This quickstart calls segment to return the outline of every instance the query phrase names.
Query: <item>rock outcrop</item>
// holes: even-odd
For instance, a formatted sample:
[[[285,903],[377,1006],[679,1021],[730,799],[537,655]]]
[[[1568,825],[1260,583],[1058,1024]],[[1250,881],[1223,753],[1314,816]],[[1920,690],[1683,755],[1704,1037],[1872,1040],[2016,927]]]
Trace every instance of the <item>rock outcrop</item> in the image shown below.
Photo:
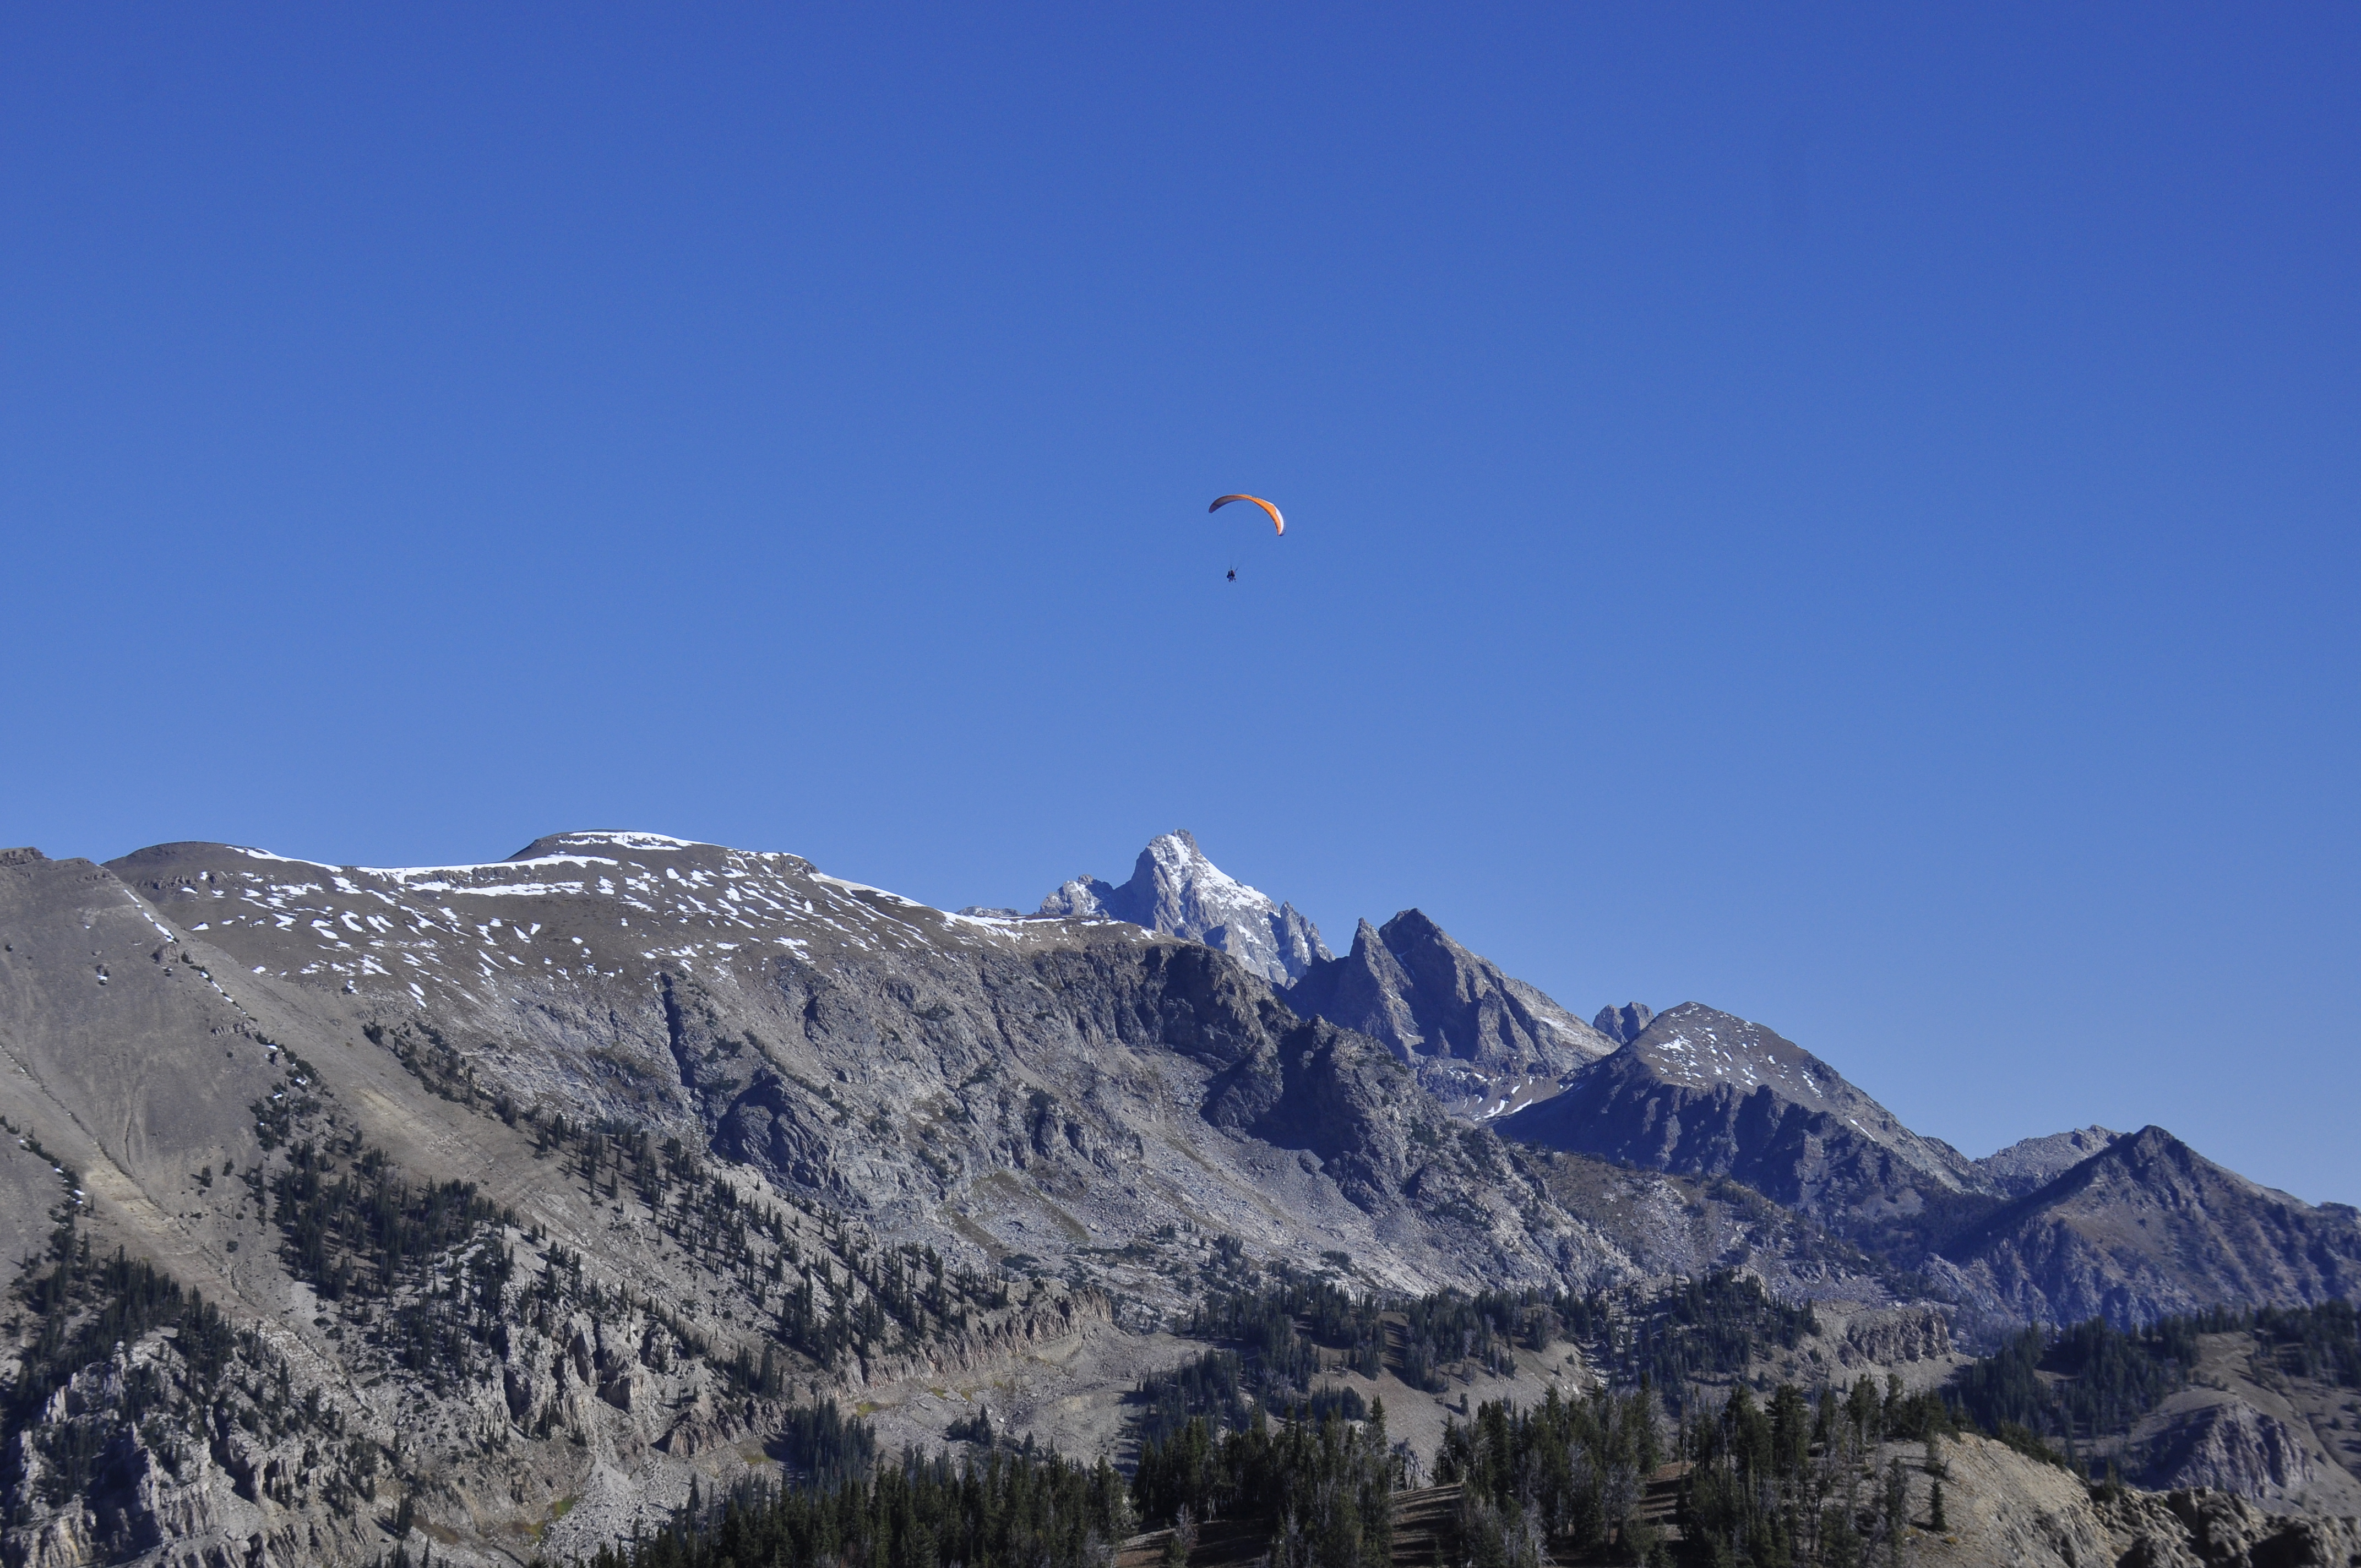
[[[1972,1568],[2091,1568],[2097,1563],[2125,1568],[2265,1568],[2268,1565],[2343,1565],[2361,1561],[2361,1519],[2271,1511],[2247,1498],[2207,1488],[2178,1488],[2166,1492],[2094,1486],[2062,1468],[2032,1459],[1983,1438],[1969,1437],[1942,1444],[1946,1530],[1927,1530],[1934,1478],[1918,1472],[1916,1445],[1892,1445],[1879,1460],[1904,1459],[1915,1524],[1904,1560]]]
[[[1458,944],[1421,910],[1400,912],[1380,929],[1361,922],[1347,957],[1317,962],[1285,993],[1290,1007],[1378,1039],[1416,1070],[1422,1083],[1440,1099],[1485,1108],[1506,1091],[1537,1081],[1554,1091],[1562,1076],[1611,1052],[1613,1045],[1543,993]]]
[[[2203,1487],[2258,1499],[2282,1499],[2306,1492],[2319,1478],[2305,1436],[2277,1418],[2241,1401],[2225,1400],[2201,1408],[2166,1428],[2147,1444],[2149,1462],[2139,1479],[2145,1486],[2159,1490]]]
[[[1948,1318],[1941,1310],[1925,1305],[1913,1305],[1855,1314],[1847,1321],[1838,1348],[1838,1362],[1844,1366],[1891,1366],[1945,1360],[1954,1354]]]
[[[1593,1028],[1618,1046],[1631,1043],[1643,1032],[1654,1015],[1650,1007],[1637,1003],[1628,1003],[1620,1007],[1610,1005],[1602,1008],[1593,1021]]]
[[[2021,1197],[2048,1183],[2081,1161],[2105,1150],[2124,1135],[2094,1125],[2021,1141],[1974,1162],[1993,1191],[2007,1197]]]

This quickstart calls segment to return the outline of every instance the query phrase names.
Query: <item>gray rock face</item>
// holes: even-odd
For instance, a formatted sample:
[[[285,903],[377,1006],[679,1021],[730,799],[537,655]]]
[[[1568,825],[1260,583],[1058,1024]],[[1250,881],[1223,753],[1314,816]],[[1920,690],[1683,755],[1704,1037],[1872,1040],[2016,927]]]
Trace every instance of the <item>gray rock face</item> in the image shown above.
[[[1422,912],[1413,909],[1400,913],[1380,930],[1360,923],[1349,955],[1316,963],[1285,993],[1291,1007],[1378,1039],[1416,1070],[1422,1085],[1445,1102],[1490,1103],[1510,1085],[1539,1080],[1549,1089],[1564,1075],[1608,1054],[1614,1046],[1537,989],[1512,978],[1452,939]]]
[[[1924,1306],[1911,1306],[1858,1314],[1848,1321],[1837,1352],[1840,1365],[1892,1365],[1944,1359],[1953,1353],[1949,1319],[1940,1310]]]
[[[1994,1191],[2009,1197],[2023,1196],[2052,1180],[2080,1162],[2104,1150],[2124,1135],[2095,1125],[2024,1140],[1974,1162]]]
[[[317,1391],[340,1431],[401,1451],[403,1473],[437,1477],[421,1517],[476,1545],[539,1529],[551,1553],[584,1555],[685,1496],[694,1462],[712,1475],[778,1410],[740,1385],[777,1351],[787,1398],[844,1397],[897,1376],[938,1384],[954,1365],[1020,1379],[1044,1336],[1122,1332],[1184,1302],[1212,1264],[1349,1253],[1357,1280],[1395,1290],[1528,1283],[1591,1290],[1659,1273],[1682,1195],[1664,1181],[1622,1176],[1631,1212],[1592,1225],[1554,1195],[1580,1183],[1579,1162],[1536,1160],[1451,1121],[1378,1041],[1296,1013],[1228,953],[1119,922],[949,914],[819,872],[807,861],[640,834],[559,834],[497,864],[388,870],[313,863],[214,844],[165,845],[104,866],[11,854],[0,872],[0,1032],[16,1069],[0,1080],[0,1212],[16,1257],[41,1254],[51,1212],[86,1194],[92,1255],[147,1257],[242,1325],[263,1324],[298,1409]],[[274,1189],[304,1149],[423,1182],[467,1180],[501,1213],[463,1245],[516,1254],[504,1334],[467,1343],[466,1375],[427,1380],[372,1343],[395,1301],[326,1300],[299,1273]],[[308,1460],[321,1426],[230,1443],[228,1470],[203,1471],[204,1434],[174,1429],[156,1453],[192,1492],[159,1496],[136,1526],[163,1541],[234,1530],[246,1561],[366,1562],[380,1550],[373,1513],[350,1496],[368,1476]],[[895,1330],[857,1350],[770,1335],[800,1288],[853,1315],[856,1266],[874,1269],[930,1247],[958,1277],[963,1324]],[[31,1502],[14,1495],[0,1556],[63,1563],[115,1550],[83,1497]],[[1773,1278],[1782,1266],[1735,1211],[1676,1236],[1683,1255],[1755,1257]],[[120,1379],[101,1365],[82,1379],[97,1432]],[[23,1315],[0,1328],[0,1361],[23,1350]],[[431,1498],[510,1498],[484,1515]],[[470,1440],[486,1430],[511,1433],[495,1455]]]
[[[2201,1157],[2166,1131],[2152,1126],[2122,1138],[1944,1245],[1941,1255],[1959,1269],[1968,1288],[1986,1294],[2018,1319],[2066,1324],[2101,1316],[2123,1327],[2218,1303],[2311,1303],[2361,1292],[2361,1221],[2344,1206],[2314,1206],[2259,1186]]]
[[[2185,1487],[2206,1487],[2250,1497],[2279,1500],[2301,1494],[2319,1479],[2304,1437],[2281,1420],[2242,1402],[2226,1401],[2206,1406],[2169,1428],[2150,1447],[2151,1462],[2139,1482],[2148,1488],[2161,1491]]]
[[[1981,1184],[1975,1167],[1947,1145],[1916,1135],[1824,1062],[1766,1028],[1696,1003],[1685,1003],[1653,1017],[1642,1035],[1577,1077],[1566,1091],[1503,1120],[1501,1135],[1685,1175],[1729,1177],[1833,1225],[1847,1225],[1895,1207],[1921,1204],[1930,1193],[1957,1193]]]
[[[412,871],[319,866],[220,846],[165,845],[114,865],[162,917],[229,951],[236,986],[294,991],[320,1030],[347,1037],[369,1025],[416,1051],[449,1048],[483,1090],[582,1119],[610,1118],[686,1137],[905,1238],[964,1251],[980,1230],[1032,1256],[1063,1250],[1073,1234],[1120,1237],[1189,1215],[1292,1246],[1268,1221],[1271,1179],[1256,1168],[1283,1152],[1290,1212],[1312,1226],[1397,1224],[1411,1179],[1435,1157],[1411,1157],[1410,1132],[1439,1115],[1376,1043],[1296,1015],[1230,954],[1124,924],[950,915],[820,872],[796,856],[750,853],[642,834],[568,834],[538,840],[508,862]],[[1410,1259],[1370,1235],[1352,1235],[1355,1255]],[[995,1172],[1024,1173],[1025,1192],[977,1188]],[[126,918],[145,923],[128,892],[108,876]],[[1181,881],[1209,897],[1221,890],[1202,876]]]
[[[2113,1561],[2137,1568],[2257,1568],[2263,1564],[2322,1565],[2351,1563],[2361,1557],[2361,1521],[2350,1517],[2286,1517],[2234,1494],[2205,1488],[2180,1488],[2165,1494],[2134,1491],[2095,1506],[2112,1530]]]
[[[1118,919],[1163,934],[1183,938],[1227,951],[1255,974],[1278,985],[1301,976],[1314,963],[1331,957],[1312,923],[1290,905],[1279,904],[1223,872],[1204,856],[1192,835],[1184,829],[1159,836],[1141,852],[1129,881],[1118,886],[1086,874],[1067,883],[1042,901],[1041,915]]]
[[[1619,1046],[1630,1043],[1644,1031],[1654,1014],[1645,1004],[1628,1003],[1620,1008],[1612,1005],[1602,1008],[1593,1022],[1593,1027],[1600,1034]]]

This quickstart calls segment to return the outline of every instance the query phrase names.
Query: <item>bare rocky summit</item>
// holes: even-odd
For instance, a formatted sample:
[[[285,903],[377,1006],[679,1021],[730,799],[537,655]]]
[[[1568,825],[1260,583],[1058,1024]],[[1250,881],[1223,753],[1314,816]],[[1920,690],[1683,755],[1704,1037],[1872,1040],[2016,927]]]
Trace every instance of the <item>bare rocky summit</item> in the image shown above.
[[[1042,901],[1041,915],[1121,920],[1159,933],[1185,938],[1228,952],[1253,973],[1278,985],[1302,976],[1313,963],[1332,957],[1312,924],[1290,904],[1279,904],[1221,872],[1204,855],[1191,834],[1183,829],[1156,837],[1140,854],[1129,881],[1115,886],[1086,873],[1065,883]]]
[[[2011,1197],[2023,1196],[2049,1182],[2081,1161],[2105,1150],[2124,1135],[2094,1125],[2085,1128],[2026,1139],[1974,1162],[1993,1190]]]
[[[1507,974],[1455,941],[1421,910],[1400,912],[1380,929],[1361,922],[1347,957],[1317,961],[1284,993],[1291,1008],[1378,1039],[1414,1069],[1428,1092],[1477,1117],[1491,1116],[1555,1092],[1565,1075],[1611,1052],[1614,1045],[1537,989]]]
[[[1501,1122],[1503,1136],[1662,1170],[1738,1180],[1785,1205],[1841,1227],[1894,1208],[1924,1204],[1928,1195],[1969,1191],[1980,1184],[1974,1166],[1945,1144],[1916,1134],[1823,1061],[1763,1026],[1691,1002],[1655,1014],[1638,1036],[1575,1079],[1565,1091]]]
[[[1946,1242],[1940,1251],[1960,1286],[2024,1321],[2069,1323],[2097,1317],[2125,1325],[2224,1303],[2289,1304],[2353,1299],[2361,1289],[2361,1217],[2346,1205],[2314,1206],[2254,1183],[2206,1159],[2162,1129],[2152,1126],[2116,1140],[2038,1189],[1998,1209]]]
[[[1628,1003],[1620,1007],[1611,1005],[1602,1008],[1592,1023],[1598,1033],[1617,1045],[1629,1044],[1643,1032],[1653,1016],[1653,1010],[1639,1003]]]

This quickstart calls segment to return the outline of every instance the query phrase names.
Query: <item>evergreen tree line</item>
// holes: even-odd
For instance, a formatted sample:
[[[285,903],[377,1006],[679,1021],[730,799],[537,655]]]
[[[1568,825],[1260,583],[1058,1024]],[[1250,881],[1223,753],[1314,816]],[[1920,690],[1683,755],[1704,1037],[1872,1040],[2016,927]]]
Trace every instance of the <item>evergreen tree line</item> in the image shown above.
[[[1448,1423],[1437,1463],[1436,1480],[1460,1483],[1462,1556],[1476,1568],[1539,1568],[1554,1557],[1609,1552],[1634,1562],[1683,1562],[1761,1568],[1863,1568],[1875,1562],[1897,1562],[1910,1524],[1908,1484],[1897,1459],[1877,1473],[1870,1463],[1878,1444],[1897,1438],[1934,1443],[1951,1430],[1949,1408],[1931,1391],[1911,1395],[1891,1376],[1883,1390],[1864,1376],[1844,1396],[1827,1387],[1814,1398],[1793,1385],[1779,1385],[1764,1399],[1741,1382],[1719,1399],[1701,1397],[1670,1432],[1662,1431],[1651,1385],[1621,1397],[1601,1388],[1580,1399],[1563,1399],[1554,1389],[1532,1409],[1488,1400],[1466,1424]],[[1677,1545],[1642,1508],[1653,1475],[1667,1519],[1681,1526]],[[1683,1467],[1659,1471],[1667,1459]]]
[[[484,1198],[472,1183],[456,1180],[413,1185],[399,1177],[384,1150],[363,1146],[357,1134],[326,1149],[308,1138],[292,1146],[282,1168],[266,1183],[274,1202],[270,1217],[283,1236],[282,1255],[291,1273],[313,1285],[324,1300],[383,1299],[417,1275],[434,1256],[472,1237],[486,1224],[515,1224],[514,1213]]]
[[[876,1466],[877,1446],[873,1426],[857,1418],[847,1420],[832,1398],[818,1405],[788,1409],[772,1450],[791,1480],[807,1490],[830,1491],[840,1489],[848,1481],[865,1476]]]
[[[710,1502],[696,1498],[653,1536],[600,1547],[588,1568],[744,1568],[754,1563],[858,1563],[879,1568],[1106,1568],[1114,1547],[1131,1531],[1131,1514],[1123,1480],[1104,1459],[1090,1466],[1049,1453],[992,1452],[956,1464],[945,1454],[925,1457],[906,1450],[899,1461],[823,1486],[773,1486],[750,1477]]]
[[[1236,1431],[1249,1424],[1257,1408],[1283,1410],[1293,1420],[1317,1421],[1332,1414],[1355,1421],[1367,1418],[1367,1404],[1356,1390],[1347,1387],[1312,1389],[1300,1361],[1279,1360],[1277,1369],[1258,1359],[1249,1362],[1235,1352],[1216,1348],[1178,1366],[1143,1378],[1129,1398],[1138,1409],[1132,1419],[1133,1433],[1142,1444],[1162,1442],[1194,1418],[1205,1418],[1216,1431]]]
[[[291,1140],[295,1129],[317,1117],[325,1107],[313,1088],[316,1075],[309,1064],[291,1051],[286,1051],[280,1087],[249,1106],[256,1118],[258,1142],[265,1156]],[[256,1040],[277,1059],[282,1048],[259,1035]]]
[[[1871,1563],[1902,1563],[1911,1528],[1942,1528],[1941,1480],[1932,1485],[1926,1519],[1914,1518],[1908,1475],[1901,1457],[1891,1454],[1882,1471],[1872,1462],[1879,1443],[1902,1438],[1927,1444],[1927,1470],[1939,1469],[1936,1445],[1951,1428],[1949,1409],[1933,1393],[1905,1394],[1898,1378],[1890,1375],[1883,1391],[1863,1376],[1841,1399],[1834,1387],[1822,1387],[1815,1400],[1792,1385],[1781,1384],[1763,1401],[1743,1382],[1732,1387],[1718,1408],[1699,1408],[1679,1428],[1675,1447],[1689,1467],[1678,1516],[1684,1538],[1679,1555],[1693,1563],[1763,1568],[1864,1568]]]
[[[1537,1407],[1525,1411],[1506,1401],[1484,1402],[1466,1425],[1449,1420],[1436,1458],[1435,1481],[1463,1486],[1458,1525],[1465,1558],[1478,1568],[1536,1568],[1554,1552],[1589,1552],[1606,1547],[1611,1537],[1626,1546],[1646,1480],[1660,1464],[1660,1442],[1647,1390],[1620,1398],[1600,1387],[1583,1399],[1565,1400],[1554,1387]]]
[[[1620,1310],[1602,1296],[1532,1289],[1466,1294],[1447,1290],[1411,1299],[1349,1291],[1334,1280],[1275,1266],[1244,1287],[1213,1290],[1179,1327],[1182,1335],[1235,1344],[1247,1364],[1247,1392],[1305,1390],[1319,1370],[1345,1367],[1372,1377],[1389,1365],[1406,1383],[1431,1393],[1446,1389],[1451,1370],[1473,1366],[1501,1375],[1512,1369],[1514,1348],[1543,1351],[1562,1341],[1580,1345],[1594,1366],[1625,1386],[1647,1378],[1676,1407],[1689,1384],[1733,1376],[1773,1346],[1792,1348],[1819,1327],[1811,1308],[1778,1302],[1754,1278],[1722,1270]],[[1189,1414],[1221,1415],[1217,1401],[1191,1406]],[[1200,1376],[1213,1382],[1220,1376],[1209,1365]],[[1321,1346],[1340,1354],[1323,1358]]]
[[[2265,1308],[2253,1311],[2246,1325],[2262,1339],[2283,1371],[2347,1387],[2361,1387],[2361,1318],[2351,1300],[2333,1299],[2314,1305],[2294,1309]]]
[[[1664,1391],[1667,1405],[1677,1411],[1694,1383],[1732,1377],[1773,1348],[1792,1349],[1820,1327],[1809,1302],[1795,1307],[1771,1298],[1757,1279],[1725,1269],[1672,1288],[1635,1311],[1618,1316],[1595,1343],[1594,1365],[1612,1380],[1627,1386],[1644,1381]]]
[[[1466,1363],[1505,1371],[1514,1345],[1542,1350],[1564,1338],[1585,1342],[1603,1332],[1612,1317],[1602,1298],[1575,1298],[1562,1291],[1488,1291],[1471,1296],[1449,1290],[1412,1299],[1352,1292],[1333,1279],[1273,1265],[1241,1287],[1211,1290],[1179,1327],[1183,1336],[1234,1343],[1251,1367],[1250,1391],[1272,1390],[1281,1398],[1307,1391],[1320,1371],[1347,1369],[1373,1377],[1390,1365],[1404,1381],[1432,1393],[1447,1387],[1446,1368]]]
[[[2012,1336],[1994,1353],[1964,1367],[1949,1389],[1950,1400],[1964,1420],[1993,1433],[2023,1451],[2041,1454],[2054,1437],[2071,1449],[2077,1439],[2125,1429],[2185,1383],[2197,1357],[2192,1321],[2176,1317],[2141,1330],[2121,1331],[2097,1320],[2055,1333],[2035,1326]]]
[[[22,1315],[11,1321],[20,1347],[15,1372],[0,1397],[0,1442],[10,1493],[18,1489],[27,1455],[38,1463],[35,1498],[51,1505],[108,1492],[137,1478],[135,1434],[174,1477],[184,1477],[200,1451],[226,1464],[230,1436],[241,1431],[268,1444],[292,1434],[308,1436],[306,1468],[324,1464],[328,1501],[348,1514],[357,1497],[370,1497],[382,1456],[376,1444],[346,1436],[341,1417],[315,1387],[297,1397],[289,1367],[252,1329],[236,1330],[217,1309],[142,1259],[95,1257],[72,1206],[60,1206],[43,1257],[34,1260],[10,1291]],[[159,1330],[173,1330],[169,1349],[127,1368],[112,1403],[50,1419],[50,1398],[76,1375]],[[240,1490],[254,1497],[260,1484],[252,1476],[239,1478]],[[7,1522],[26,1522],[20,1507]]]
[[[280,1255],[291,1275],[312,1285],[324,1303],[337,1303],[390,1365],[412,1372],[433,1392],[492,1376],[493,1355],[506,1349],[513,1255],[489,1230],[517,1224],[513,1212],[490,1201],[471,1183],[457,1180],[412,1184],[400,1175],[384,1150],[365,1145],[357,1132],[324,1138],[302,1137],[289,1148],[283,1166],[268,1177],[259,1166],[247,1174],[258,1200],[267,1192],[271,1221],[281,1235]]]
[[[1166,1561],[1174,1568],[1184,1560],[1200,1527],[1219,1520],[1239,1520],[1268,1533],[1270,1568],[1385,1568],[1391,1559],[1393,1488],[1401,1477],[1401,1457],[1389,1448],[1382,1401],[1376,1401],[1364,1422],[1352,1424],[1333,1414],[1321,1421],[1272,1422],[1257,1409],[1244,1429],[1218,1434],[1203,1418],[1193,1419],[1165,1441],[1143,1447],[1130,1488],[1140,1518],[1150,1526],[1174,1528]]]
[[[2346,1387],[2361,1387],[2361,1341],[2353,1303],[2336,1299],[2303,1308],[2214,1309],[2125,1331],[2097,1319],[2062,1330],[2029,1327],[1962,1371],[1949,1392],[1960,1417],[2025,1450],[2064,1461],[2090,1438],[2122,1431],[2186,1385],[2199,1360],[2199,1335],[2225,1332],[2250,1332],[2280,1370]]]

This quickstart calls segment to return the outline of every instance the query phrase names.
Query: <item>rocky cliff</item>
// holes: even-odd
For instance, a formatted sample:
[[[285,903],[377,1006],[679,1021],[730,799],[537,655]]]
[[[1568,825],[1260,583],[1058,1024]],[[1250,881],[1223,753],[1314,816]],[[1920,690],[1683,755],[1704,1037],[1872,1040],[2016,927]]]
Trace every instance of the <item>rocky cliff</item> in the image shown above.
[[[1380,929],[1361,922],[1347,956],[1316,962],[1284,993],[1290,1007],[1378,1039],[1411,1068],[1429,1092],[1477,1116],[1494,1114],[1556,1091],[1563,1076],[1612,1051],[1612,1044],[1534,987],[1514,979],[1457,943],[1420,910],[1400,912]]]

